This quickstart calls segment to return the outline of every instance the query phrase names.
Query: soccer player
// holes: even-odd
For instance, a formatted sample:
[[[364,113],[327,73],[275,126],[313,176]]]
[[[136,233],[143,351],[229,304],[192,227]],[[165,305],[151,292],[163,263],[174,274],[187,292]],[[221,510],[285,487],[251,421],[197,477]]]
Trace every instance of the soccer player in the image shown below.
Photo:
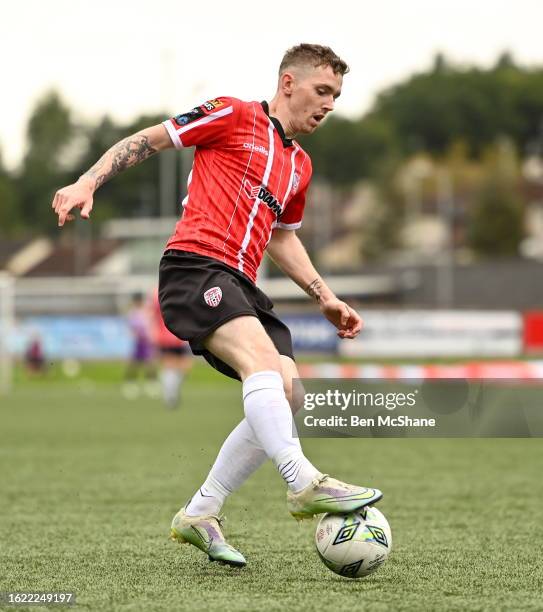
[[[296,233],[301,224],[311,172],[311,159],[294,139],[296,134],[311,134],[334,108],[348,66],[329,47],[304,43],[287,50],[280,65],[276,94],[270,102],[244,101],[230,97],[218,97],[164,122],[141,131],[117,143],[75,183],[57,191],[53,203],[60,227],[74,216],[69,211],[79,207],[83,218],[90,217],[94,190],[123,170],[166,148],[196,147],[183,215],[169,241],[160,266],[159,294],[164,320],[174,334],[189,341],[194,353],[203,355],[214,368],[241,381],[245,417],[226,439],[205,482],[173,519],[172,537],[202,549],[212,559],[239,567],[246,563],[242,554],[225,541],[218,516],[226,497],[239,487],[265,460],[270,459],[287,485],[287,508],[297,520],[325,512],[345,513],[376,502],[383,496],[380,490],[347,484],[323,474],[305,457],[298,438],[294,436],[291,408],[292,379],[298,377],[289,330],[274,313],[272,301],[254,284],[264,248],[280,268],[316,301],[322,314],[337,327],[340,339],[352,339],[361,331],[362,320],[350,306],[338,299],[317,273]]]
[[[126,319],[133,341],[132,350],[125,374],[125,381],[122,388],[123,394],[127,399],[136,399],[139,394],[139,378],[142,373],[145,379],[143,389],[151,396],[155,395],[156,380],[156,373],[154,365],[154,353],[151,332],[151,323],[149,309],[146,303],[144,294],[138,293],[132,296],[132,303]]]
[[[192,366],[192,356],[190,348],[187,342],[179,339],[170,332],[165,325],[160,308],[158,290],[154,292],[151,308],[151,315],[153,338],[159,359],[159,377],[161,385],[163,399],[167,407],[174,409],[178,407],[181,394],[181,390],[185,376]]]
[[[24,362],[26,367],[29,372],[42,374],[46,372],[47,368],[44,349],[43,345],[43,341],[40,334],[36,332],[32,333],[32,334],[24,352]]]

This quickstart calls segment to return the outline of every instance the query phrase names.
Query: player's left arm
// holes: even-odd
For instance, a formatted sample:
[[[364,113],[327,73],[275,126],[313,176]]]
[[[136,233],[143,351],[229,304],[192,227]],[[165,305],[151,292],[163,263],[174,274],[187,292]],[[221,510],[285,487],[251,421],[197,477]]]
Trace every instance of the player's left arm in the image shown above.
[[[94,192],[102,185],[121,172],[128,168],[141,163],[152,155],[167,148],[172,148],[174,145],[164,125],[158,124],[144,129],[118,142],[105,152],[99,160],[74,183],[57,190],[52,203],[52,207],[58,216],[58,224],[61,228],[66,221],[71,221],[76,217],[70,212],[74,209],[80,209],[82,218],[88,219],[92,210]]]
[[[338,336],[342,338],[355,338],[362,329],[363,321],[356,311],[343,301],[339,300],[315,269],[303,245],[294,230],[276,228],[267,247],[267,252],[280,269],[305,291],[312,298],[317,302],[322,313],[338,330]]]

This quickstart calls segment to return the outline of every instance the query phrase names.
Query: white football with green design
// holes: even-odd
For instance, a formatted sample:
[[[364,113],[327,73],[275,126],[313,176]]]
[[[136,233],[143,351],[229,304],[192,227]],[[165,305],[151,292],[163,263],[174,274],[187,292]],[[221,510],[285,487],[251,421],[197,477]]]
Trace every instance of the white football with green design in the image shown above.
[[[345,515],[327,514],[322,517],[317,526],[315,536],[315,544],[320,558],[329,569],[338,574],[350,578],[358,578],[366,576],[377,570],[387,559],[392,547],[392,538],[390,526],[383,513],[373,507],[367,507]]]

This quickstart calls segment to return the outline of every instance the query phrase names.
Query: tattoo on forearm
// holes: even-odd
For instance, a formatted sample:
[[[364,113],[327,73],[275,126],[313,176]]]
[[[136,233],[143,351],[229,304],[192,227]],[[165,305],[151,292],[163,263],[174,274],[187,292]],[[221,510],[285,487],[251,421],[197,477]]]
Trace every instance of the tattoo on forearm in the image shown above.
[[[306,293],[311,297],[315,298],[316,301],[319,302],[321,298],[321,294],[322,288],[321,281],[318,277],[308,285],[305,289]]]
[[[143,135],[137,135],[128,137],[116,144],[101,157],[100,160],[83,175],[95,180],[96,189],[123,170],[134,165],[138,164],[157,152],[150,144],[147,136]]]

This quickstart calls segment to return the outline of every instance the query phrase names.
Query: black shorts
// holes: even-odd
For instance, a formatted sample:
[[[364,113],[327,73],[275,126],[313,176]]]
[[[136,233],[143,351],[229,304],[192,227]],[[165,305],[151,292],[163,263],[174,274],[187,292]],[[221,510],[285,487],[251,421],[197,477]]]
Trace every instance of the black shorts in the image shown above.
[[[161,356],[189,356],[193,354],[188,343],[180,346],[158,346],[157,349]]]
[[[174,250],[167,250],[161,259],[159,271],[159,300],[163,318],[167,328],[180,339],[188,341],[194,354],[203,356],[215,369],[228,376],[239,380],[239,375],[234,369],[204,348],[203,342],[211,333],[227,321],[243,315],[256,316],[260,321],[280,354],[293,358],[292,339],[288,328],[273,311],[273,302],[250,280],[242,273],[215,259],[184,251]]]

